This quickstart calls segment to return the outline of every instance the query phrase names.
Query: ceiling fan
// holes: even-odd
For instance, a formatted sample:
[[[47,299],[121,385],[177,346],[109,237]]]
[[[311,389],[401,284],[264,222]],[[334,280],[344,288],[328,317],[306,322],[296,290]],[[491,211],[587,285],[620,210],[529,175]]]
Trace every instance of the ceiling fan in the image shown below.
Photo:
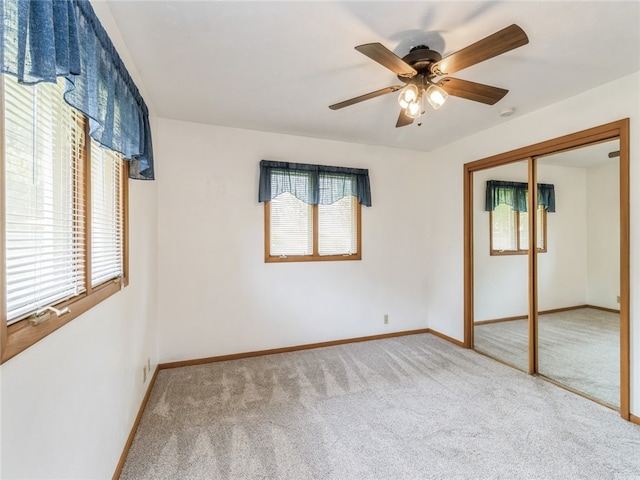
[[[406,85],[394,85],[331,105],[329,109],[336,110],[389,93],[401,90],[398,101],[402,108],[395,127],[407,126],[417,119],[420,126],[420,118],[425,112],[425,100],[436,110],[442,106],[449,95],[487,104],[492,106],[509,92],[505,89],[446,76],[529,43],[527,35],[518,25],[513,24],[458,51],[444,58],[437,52],[424,45],[413,47],[407,55],[401,58],[379,43],[366,44],[355,47],[358,51],[392,71]]]

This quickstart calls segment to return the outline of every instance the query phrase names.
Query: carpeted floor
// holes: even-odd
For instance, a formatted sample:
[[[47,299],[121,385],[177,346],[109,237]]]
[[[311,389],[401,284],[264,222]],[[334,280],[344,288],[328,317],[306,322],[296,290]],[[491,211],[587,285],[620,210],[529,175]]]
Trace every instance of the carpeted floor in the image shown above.
[[[614,411],[541,380],[427,334],[424,334],[160,371],[122,473],[121,479],[238,479],[317,480],[522,479],[636,479],[640,478],[640,427],[620,419]]]
[[[615,407],[619,406],[620,390],[620,343],[619,314],[591,308],[583,308],[539,316],[539,373],[558,382],[602,401]],[[527,320],[517,320],[476,326],[474,332],[475,348],[522,370],[528,370],[528,331]]]

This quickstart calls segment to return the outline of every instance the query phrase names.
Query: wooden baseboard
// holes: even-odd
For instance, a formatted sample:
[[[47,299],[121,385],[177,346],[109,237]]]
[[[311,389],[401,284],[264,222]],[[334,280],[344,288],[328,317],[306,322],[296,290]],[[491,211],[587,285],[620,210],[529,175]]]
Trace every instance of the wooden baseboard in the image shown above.
[[[594,309],[611,313],[615,313],[619,314],[621,310],[617,309],[613,309],[605,307],[596,306],[590,305],[589,305],[586,307]]]
[[[162,369],[176,368],[225,361],[242,359],[254,357],[299,351],[340,345],[368,341],[411,335],[429,333],[429,329],[420,329],[416,330],[404,331],[377,335],[353,338],[324,342],[272,349],[247,352],[189,360],[171,362],[159,364],[157,368]]]
[[[556,313],[560,313],[573,310],[588,308],[593,308],[588,305],[584,304],[585,305],[579,305],[567,307],[564,307],[552,309],[541,311],[537,314],[539,315],[552,314]]]
[[[120,458],[113,476],[111,480],[118,480],[120,476],[138,427],[150,396],[152,390],[156,380],[156,378],[160,369],[157,366],[153,375],[149,382],[145,395],[140,406],[136,417]]]
[[[630,416],[629,420],[633,423],[639,425],[640,425],[640,417],[632,414],[630,414]]]
[[[614,309],[603,307],[584,304],[586,305],[579,305],[575,306],[552,309],[538,312],[538,315],[543,315],[548,314],[559,313],[578,309],[589,308],[612,313],[620,313],[620,311]],[[529,317],[526,315],[519,315],[521,316],[506,317],[502,318],[478,321],[474,322],[474,326],[505,322],[519,320],[527,319]]]
[[[526,315],[521,315],[519,316],[507,317],[495,319],[479,321],[473,323],[476,326],[489,324],[498,323],[511,321],[518,320],[524,320],[528,318],[528,316]]]
[[[442,339],[454,344],[460,347],[466,348],[463,342],[448,336],[435,330],[429,328],[428,327],[427,332]]]

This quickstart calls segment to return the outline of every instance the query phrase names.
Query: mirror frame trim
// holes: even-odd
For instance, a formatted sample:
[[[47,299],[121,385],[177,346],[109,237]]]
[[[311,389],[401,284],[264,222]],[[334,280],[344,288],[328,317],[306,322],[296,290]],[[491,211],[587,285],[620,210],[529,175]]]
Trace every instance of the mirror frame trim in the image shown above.
[[[623,419],[630,420],[630,243],[630,173],[629,148],[630,144],[629,117],[620,120],[591,128],[471,162],[464,165],[464,204],[464,344],[465,348],[473,348],[473,302],[474,298],[473,283],[473,172],[524,160],[529,160],[530,177],[533,172],[533,158],[552,154],[618,138],[620,143],[620,288],[620,402],[619,413]],[[537,259],[535,253],[529,250],[529,319],[537,317],[536,280]],[[537,356],[531,347],[529,353],[529,374],[535,374],[537,370]],[[535,321],[530,321],[530,330],[536,343]]]

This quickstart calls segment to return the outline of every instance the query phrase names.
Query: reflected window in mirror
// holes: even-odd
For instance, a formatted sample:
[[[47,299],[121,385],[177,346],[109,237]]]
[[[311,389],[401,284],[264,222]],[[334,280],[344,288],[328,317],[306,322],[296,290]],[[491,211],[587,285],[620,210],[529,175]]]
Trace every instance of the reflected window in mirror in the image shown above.
[[[491,255],[498,255],[527,254],[529,242],[529,227],[528,212],[513,211],[512,207],[506,204],[498,204],[490,213],[490,250]],[[547,251],[547,237],[546,233],[547,229],[547,215],[546,208],[541,204],[537,210],[537,238],[536,245],[537,251],[542,253]]]
[[[496,180],[489,180],[486,185],[485,210],[489,212],[490,230],[490,255],[500,255],[527,254],[529,247],[529,221],[528,212],[529,196],[528,183]],[[537,229],[536,247],[538,252],[547,252],[547,212],[555,212],[555,188],[553,184],[546,184],[538,183],[537,188],[537,217],[536,221]]]

